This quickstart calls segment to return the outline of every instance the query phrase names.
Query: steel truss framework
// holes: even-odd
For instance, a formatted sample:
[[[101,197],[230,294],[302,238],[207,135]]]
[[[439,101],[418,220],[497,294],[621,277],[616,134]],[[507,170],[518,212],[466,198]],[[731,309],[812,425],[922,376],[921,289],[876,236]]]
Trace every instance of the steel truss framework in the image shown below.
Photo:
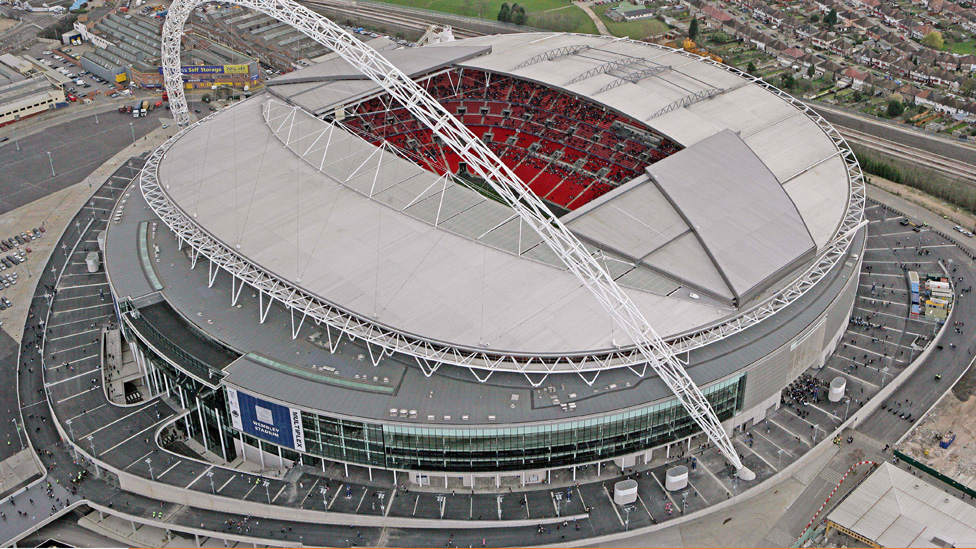
[[[288,24],[326,46],[377,83],[460,156],[541,236],[635,343],[630,355],[635,359],[624,365],[642,377],[649,364],[712,442],[728,457],[743,479],[750,480],[756,475],[743,466],[728,436],[705,397],[685,371],[672,346],[663,341],[599,262],[524,183],[481,141],[424,90],[371,48],[359,42],[342,28],[290,0],[232,0],[235,4],[254,9]],[[168,200],[158,183],[158,164],[167,150],[188,130],[189,116],[184,94],[179,55],[184,25],[193,9],[207,0],[177,0],[171,7],[163,30],[162,51],[165,82],[181,132],[153,153],[142,172],[141,183],[147,202],[168,226],[193,249],[193,264],[201,254],[210,259],[210,285],[221,267],[259,290],[262,323],[274,298],[284,302],[292,313],[293,338],[308,315],[330,328],[334,326],[347,335],[363,339],[375,362],[379,359],[372,349],[377,346],[379,355],[402,351],[415,357],[424,373],[431,375],[441,363],[454,362],[475,371],[472,353],[461,360],[458,351],[433,342],[411,339],[312,297],[293,283],[263,271],[204,232]],[[534,385],[539,385],[553,369],[548,365],[535,372],[542,377],[534,380],[528,367],[534,362],[532,358],[512,363]],[[842,232],[832,245],[842,241],[845,252],[861,223],[859,214],[854,228]],[[592,374],[591,384],[602,368],[584,368],[587,359],[568,365],[586,380],[585,371]],[[489,358],[487,378],[503,361],[480,352],[480,359]],[[860,173],[852,154],[844,157],[851,160],[859,183]],[[860,205],[863,215],[863,184],[860,184]],[[297,327],[294,318],[296,310],[302,315]],[[425,353],[408,352],[423,346]],[[232,298],[235,302],[240,290],[234,290]],[[268,296],[267,310],[262,302]],[[836,132],[823,120],[822,125]],[[561,357],[550,364],[559,365]]]
[[[592,48],[587,45],[574,45],[572,46],[566,46],[547,51],[532,57],[518,65],[512,70],[517,70],[544,61],[550,61],[563,56],[575,54]]]
[[[706,100],[721,94],[726,90],[716,88],[712,88],[690,94],[669,104],[662,108],[649,118],[653,119],[673,111],[679,108],[691,106],[691,105],[700,101]]]

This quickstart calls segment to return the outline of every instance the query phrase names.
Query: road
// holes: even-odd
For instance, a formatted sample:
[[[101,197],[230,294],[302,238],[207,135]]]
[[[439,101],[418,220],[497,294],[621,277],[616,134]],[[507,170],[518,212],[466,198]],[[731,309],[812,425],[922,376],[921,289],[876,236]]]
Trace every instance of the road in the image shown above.
[[[155,109],[146,117],[135,118],[110,111],[84,117],[59,124],[53,123],[31,135],[8,140],[0,145],[0,206],[0,215],[52,193],[83,181],[90,173],[126,146],[141,139],[151,131],[157,129],[170,114],[166,109]]]
[[[604,36],[615,36],[609,31],[604,22],[592,11],[591,2],[586,1],[574,0],[573,4],[585,12],[589,18],[593,21],[597,28],[599,33]]]

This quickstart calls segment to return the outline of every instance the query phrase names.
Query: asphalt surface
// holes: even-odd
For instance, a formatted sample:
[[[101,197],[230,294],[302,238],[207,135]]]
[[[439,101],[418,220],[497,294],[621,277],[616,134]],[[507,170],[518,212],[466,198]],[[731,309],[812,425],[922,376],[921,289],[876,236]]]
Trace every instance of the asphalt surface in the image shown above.
[[[98,114],[98,124],[94,115],[47,127],[36,133],[0,143],[0,205],[0,215],[82,181],[98,167],[127,146],[140,139],[160,126],[160,118],[169,118],[169,112],[164,108],[151,110],[147,117],[135,118],[114,112]],[[52,176],[52,162],[55,175]]]
[[[0,383],[0,408],[5,412],[0,419],[0,461],[5,460],[22,450],[21,442],[28,444],[27,436],[22,433],[18,436],[17,428],[12,420],[17,418],[17,408],[18,404],[15,383]],[[0,379],[12,379],[17,362],[18,343],[5,331],[0,331],[0,369],[2,373]]]

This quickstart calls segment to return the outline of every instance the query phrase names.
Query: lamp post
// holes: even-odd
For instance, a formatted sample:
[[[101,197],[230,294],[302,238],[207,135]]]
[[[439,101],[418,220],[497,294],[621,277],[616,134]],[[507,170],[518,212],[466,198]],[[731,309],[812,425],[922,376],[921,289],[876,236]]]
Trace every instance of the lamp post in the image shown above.
[[[636,506],[630,505],[626,505],[623,509],[625,513],[625,531],[629,531],[629,518],[630,512],[634,510]]]
[[[53,161],[50,150],[49,152],[48,150],[47,154],[49,158],[49,161],[52,173],[52,177],[56,177],[56,173],[53,165]]]
[[[211,486],[213,496],[214,494],[215,496],[215,490],[213,478],[213,472],[211,471],[207,471],[206,476],[207,476]]]
[[[17,421],[16,418],[12,418],[12,422],[14,423],[18,436],[19,442],[20,440],[21,449],[25,448],[22,437],[21,432],[20,426]]]
[[[497,511],[499,520],[503,519],[502,518],[502,508],[501,506],[504,499],[503,495],[496,495]],[[558,517],[558,513],[557,511],[557,515]]]
[[[849,408],[851,400],[851,399],[850,395],[849,397],[848,395],[845,410],[845,415],[844,419],[846,423],[849,413]]]
[[[440,508],[440,518],[443,519],[444,513],[445,508],[446,496],[442,494],[438,494],[436,497],[438,504],[439,502]]]
[[[153,468],[152,470],[151,459],[152,458],[147,458],[145,461],[149,467],[149,470],[151,478],[154,482]]]
[[[89,442],[92,455],[92,462],[95,468],[96,477],[100,477],[100,471],[97,464],[95,460],[96,460],[97,454],[94,445],[94,440],[92,435],[88,435],[87,439]]]
[[[326,487],[322,486],[320,486],[319,491],[323,498],[323,502],[324,510],[328,512],[328,504],[327,497],[328,491]]]
[[[131,135],[132,135],[132,141],[134,145],[136,141],[136,139],[135,141],[133,122],[129,122]]]
[[[682,514],[683,516],[686,512],[686,507],[688,494],[688,490],[686,490],[682,492]]]
[[[554,498],[556,506],[556,511],[557,517],[561,516],[561,507],[563,496],[562,492],[557,492],[552,494]]]
[[[269,481],[265,479],[262,483],[266,490],[266,495],[268,500],[268,504],[271,505],[271,501],[269,489],[270,482]]]

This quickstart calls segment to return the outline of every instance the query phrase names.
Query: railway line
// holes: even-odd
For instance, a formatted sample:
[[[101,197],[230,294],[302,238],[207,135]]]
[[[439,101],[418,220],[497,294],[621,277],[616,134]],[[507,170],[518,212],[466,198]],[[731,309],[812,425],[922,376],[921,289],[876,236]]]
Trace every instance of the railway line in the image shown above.
[[[402,11],[389,9],[384,6],[377,6],[370,4],[344,0],[302,0],[302,4],[315,11],[334,18],[336,13],[340,13],[344,16],[354,16],[363,21],[364,24],[374,24],[416,33],[421,36],[431,24],[438,24],[436,20],[423,18],[422,16],[409,14]],[[454,37],[459,39],[485,35],[484,33],[451,24]]]
[[[860,145],[893,157],[934,171],[951,178],[964,181],[976,186],[976,166],[932,153],[923,151],[866,133],[841,126],[835,125],[838,131],[851,143]]]

